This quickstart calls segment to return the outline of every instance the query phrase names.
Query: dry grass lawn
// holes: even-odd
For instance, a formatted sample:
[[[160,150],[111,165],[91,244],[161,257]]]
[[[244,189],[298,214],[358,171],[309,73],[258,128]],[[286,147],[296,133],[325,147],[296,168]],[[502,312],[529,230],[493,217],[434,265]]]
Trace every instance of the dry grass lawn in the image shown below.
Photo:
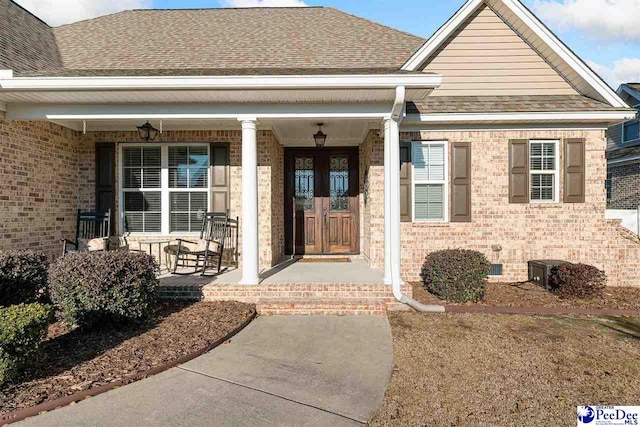
[[[592,318],[458,314],[434,315],[410,313],[390,313],[396,366],[381,409],[372,422],[373,426],[401,425],[420,426],[576,426],[576,405],[640,405],[640,325],[639,321]]]

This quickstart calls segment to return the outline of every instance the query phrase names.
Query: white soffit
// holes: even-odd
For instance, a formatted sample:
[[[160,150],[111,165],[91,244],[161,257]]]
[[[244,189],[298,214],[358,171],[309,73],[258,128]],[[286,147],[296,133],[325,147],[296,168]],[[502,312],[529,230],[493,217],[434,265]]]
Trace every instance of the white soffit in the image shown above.
[[[480,7],[485,3],[508,24],[553,67],[582,94],[608,103],[612,106],[622,108],[627,106],[617,94],[592,70],[578,57],[529,10],[518,0],[469,0],[403,65],[402,70],[409,71],[417,71],[457,29]]]

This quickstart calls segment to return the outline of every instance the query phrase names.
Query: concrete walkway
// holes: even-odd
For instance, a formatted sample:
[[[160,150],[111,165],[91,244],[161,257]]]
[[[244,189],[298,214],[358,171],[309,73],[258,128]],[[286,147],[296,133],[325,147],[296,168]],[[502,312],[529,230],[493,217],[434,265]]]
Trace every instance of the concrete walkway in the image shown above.
[[[22,423],[26,426],[138,426],[254,426],[258,425],[333,426],[356,426],[364,424],[374,415],[382,400],[393,366],[392,341],[389,325],[385,317],[260,317],[227,344],[182,366],[150,378],[64,408],[44,414]]]

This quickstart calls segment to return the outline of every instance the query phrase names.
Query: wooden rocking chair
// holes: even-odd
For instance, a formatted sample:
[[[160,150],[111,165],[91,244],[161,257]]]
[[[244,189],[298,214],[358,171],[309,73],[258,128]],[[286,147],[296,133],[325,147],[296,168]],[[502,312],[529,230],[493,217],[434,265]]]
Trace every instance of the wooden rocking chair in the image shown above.
[[[75,242],[64,238],[62,241],[63,245],[63,250],[62,257],[71,252],[96,251],[104,251],[109,250],[111,217],[111,211],[103,212],[83,212],[80,210],[77,211]]]
[[[194,274],[201,270],[201,276],[204,276],[208,268],[215,268],[218,275],[221,271],[224,249],[225,238],[227,234],[228,221],[228,217],[227,213],[205,213],[199,242],[177,239],[178,243],[175,256],[176,256],[173,270],[173,274],[184,275]],[[196,268],[193,272],[185,273],[181,273],[177,272],[178,267]],[[184,244],[196,245],[199,249],[191,249]]]

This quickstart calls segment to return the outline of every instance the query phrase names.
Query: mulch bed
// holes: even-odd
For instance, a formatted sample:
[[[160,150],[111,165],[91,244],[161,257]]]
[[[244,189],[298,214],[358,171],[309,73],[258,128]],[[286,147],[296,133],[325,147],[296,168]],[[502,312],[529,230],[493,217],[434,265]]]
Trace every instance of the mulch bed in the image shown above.
[[[536,307],[551,308],[611,309],[640,311],[640,288],[619,288],[607,287],[602,298],[584,299],[562,299],[540,286],[530,283],[489,283],[483,300],[476,304],[471,303],[459,304],[452,302],[447,302],[448,305],[482,305],[496,307],[511,307],[532,308]],[[422,283],[412,283],[414,299],[426,304],[443,304],[443,302],[423,288]]]
[[[181,357],[206,348],[238,327],[252,315],[255,305],[234,302],[201,302],[192,304],[162,303],[149,320],[132,325],[107,327],[88,331],[70,328],[61,322],[51,325],[40,363],[24,373],[21,382],[0,387],[0,414],[32,406],[118,381],[135,374],[142,374],[150,369],[170,363]]]
[[[575,426],[577,405],[637,405],[640,385],[640,322],[634,319],[561,316],[535,316],[449,313],[437,316],[414,313],[389,313],[389,320],[392,328],[395,368],[381,408],[370,425],[379,426]]]

